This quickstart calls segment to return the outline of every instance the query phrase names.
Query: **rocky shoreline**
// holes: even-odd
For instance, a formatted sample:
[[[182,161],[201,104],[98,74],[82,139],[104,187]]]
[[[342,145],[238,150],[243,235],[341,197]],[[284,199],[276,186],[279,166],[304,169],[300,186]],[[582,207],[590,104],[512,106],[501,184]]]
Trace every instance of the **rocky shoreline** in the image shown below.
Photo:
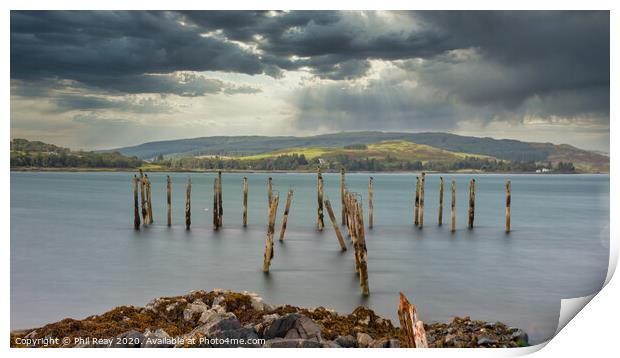
[[[398,327],[394,326],[390,320],[378,316],[371,310],[362,306],[357,307],[351,314],[341,315],[333,310],[322,307],[310,309],[287,305],[273,306],[266,303],[257,294],[248,292],[239,293],[226,290],[216,289],[212,291],[193,291],[186,295],[173,297],[164,297],[153,300],[144,307],[122,306],[100,315],[91,316],[82,320],[66,319],[34,329],[12,332],[10,338],[10,347],[202,347],[333,348],[396,348],[404,346],[405,341]],[[528,336],[523,330],[505,325],[499,322],[487,322],[455,317],[452,322],[424,324],[429,347],[516,347],[528,345]]]

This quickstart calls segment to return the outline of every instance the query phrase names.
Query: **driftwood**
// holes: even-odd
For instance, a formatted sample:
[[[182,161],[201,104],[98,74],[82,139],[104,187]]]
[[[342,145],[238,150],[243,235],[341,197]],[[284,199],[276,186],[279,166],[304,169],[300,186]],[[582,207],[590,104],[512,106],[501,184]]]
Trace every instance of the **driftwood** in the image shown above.
[[[167,206],[167,226],[171,226],[172,221],[171,200],[171,181],[170,176],[167,176],[166,182]]]
[[[284,212],[280,230],[279,241],[284,241],[285,230],[286,230],[289,211],[290,209],[292,199],[293,191],[292,189],[289,189],[287,196],[287,199]]]
[[[468,227],[469,229],[473,229],[474,225],[475,203],[475,179],[470,180],[469,191],[469,199],[468,220]]]
[[[134,203],[134,229],[139,231],[140,227],[140,221],[141,223],[140,216],[139,208],[138,195],[138,191],[139,181],[138,177],[134,174],[133,183],[134,181],[134,191],[133,195]]]
[[[243,180],[243,227],[247,227],[247,221],[248,217],[247,213],[248,209],[248,181],[247,177],[244,177]]]
[[[444,182],[443,177],[440,177],[440,181],[439,198],[438,220],[438,225],[440,226],[442,225],[443,217],[443,207],[444,187]]]
[[[422,321],[418,319],[416,307],[408,301],[405,295],[400,291],[400,302],[398,312],[400,323],[400,328],[405,340],[405,347],[412,348],[428,348],[428,345],[424,326]]]
[[[511,217],[511,181],[507,179],[506,184],[506,200],[505,221],[505,229],[506,233],[510,233]]]
[[[273,257],[273,239],[275,228],[275,222],[279,200],[279,195],[277,194],[272,197],[272,201],[269,206],[269,217],[265,249],[264,256],[263,268],[263,272],[268,273],[269,271],[271,261]]]
[[[343,235],[339,227],[330,202],[327,198],[325,201],[325,206],[326,208],[331,221],[339,243],[342,250],[342,251],[346,251],[346,245],[344,240]]]
[[[191,225],[191,190],[192,186],[191,177],[188,177],[188,180],[186,190],[186,197],[185,216],[185,220],[186,230],[189,230]]]
[[[456,184],[455,180],[452,180],[451,183],[451,230],[453,233],[456,229]]]
[[[369,229],[373,228],[373,208],[374,210],[373,201],[373,181],[374,181],[373,177],[369,177],[368,190],[368,227]]]

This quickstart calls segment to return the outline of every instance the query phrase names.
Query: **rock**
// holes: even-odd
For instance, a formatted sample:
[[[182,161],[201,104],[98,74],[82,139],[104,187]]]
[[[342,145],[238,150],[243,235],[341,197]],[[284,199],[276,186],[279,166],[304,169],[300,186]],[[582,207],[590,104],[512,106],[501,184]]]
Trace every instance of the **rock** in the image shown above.
[[[385,339],[381,339],[377,340],[373,343],[372,348],[388,348],[389,346],[389,340]]]
[[[513,331],[511,335],[511,339],[519,344],[528,344],[529,337],[528,336],[523,330],[518,329],[514,331]]]
[[[390,339],[389,342],[389,348],[400,348],[400,341],[397,339]]]
[[[314,340],[298,339],[290,339],[276,338],[271,340],[266,341],[263,347],[268,348],[321,348],[322,344]]]
[[[365,333],[358,332],[357,335],[357,343],[359,348],[366,348],[371,347],[374,343],[374,341],[371,336]]]
[[[200,333],[201,334],[209,337],[213,334],[217,332],[231,330],[235,330],[241,328],[241,324],[234,314],[230,312],[223,313],[215,313],[209,316],[206,322],[202,325],[194,329],[185,336],[190,338]]]
[[[321,330],[320,326],[311,319],[303,315],[299,315],[293,326],[286,334],[284,338],[291,339],[295,338],[308,339],[313,339],[321,342]]]
[[[183,317],[186,322],[192,319],[194,315],[199,313],[201,316],[198,321],[202,323],[206,322],[207,316],[205,315],[208,310],[209,312],[209,307],[205,303],[201,301],[196,301],[198,302],[188,304],[183,312]]]
[[[267,340],[280,337],[281,338],[285,336],[289,330],[294,327],[296,322],[302,315],[295,313],[290,313],[286,315],[278,318],[272,321],[270,325],[264,330],[263,334],[263,338]]]
[[[370,322],[371,317],[369,316],[368,315],[365,319],[361,320],[358,321],[358,324],[367,326]]]
[[[111,348],[138,348],[144,343],[145,339],[145,335],[135,330],[132,330],[121,334],[115,337],[112,342],[109,346]]]
[[[498,344],[498,341],[487,336],[481,336],[477,341],[477,345],[481,346],[492,345]]]
[[[212,306],[216,306],[221,304],[225,300],[224,296],[217,296],[217,297],[213,299]]]
[[[356,348],[357,346],[357,342],[356,338],[350,335],[346,335],[348,336],[338,336],[335,340],[336,343],[340,346],[346,348]]]
[[[444,338],[444,343],[447,345],[454,345],[456,341],[456,335],[452,334],[447,334]]]
[[[153,332],[147,329],[144,334],[144,340],[140,346],[140,347],[145,348],[170,348],[175,345],[169,341],[171,337],[162,329],[158,329]]]
[[[324,348],[340,348],[342,347],[333,341],[326,340],[321,343],[321,347]]]
[[[259,338],[254,328],[242,327],[237,329],[222,331],[218,331],[211,335],[209,338],[216,341],[212,342],[212,347],[219,348],[225,348],[236,347],[257,348],[261,346],[257,343]]]
[[[23,337],[26,339],[33,339],[37,336],[37,332],[38,331],[34,330],[32,331]]]

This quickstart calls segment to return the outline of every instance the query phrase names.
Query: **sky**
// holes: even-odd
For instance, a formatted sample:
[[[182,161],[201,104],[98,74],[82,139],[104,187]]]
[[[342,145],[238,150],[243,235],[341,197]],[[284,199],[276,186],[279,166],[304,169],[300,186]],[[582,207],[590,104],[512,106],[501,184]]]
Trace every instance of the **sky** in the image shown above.
[[[608,11],[396,11],[11,11],[10,37],[11,137],[43,141],[75,149],[108,149],[152,141],[222,135],[290,135],[301,136],[335,132],[369,130],[415,132],[447,132],[455,134],[569,144],[589,150],[609,151],[610,97],[610,27]]]

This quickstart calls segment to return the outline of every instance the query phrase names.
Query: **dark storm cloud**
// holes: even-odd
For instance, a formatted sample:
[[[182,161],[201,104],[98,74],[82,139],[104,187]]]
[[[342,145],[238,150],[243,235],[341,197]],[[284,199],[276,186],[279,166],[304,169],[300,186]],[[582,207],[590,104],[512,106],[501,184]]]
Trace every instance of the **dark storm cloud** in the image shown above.
[[[415,127],[425,118],[440,118],[441,128],[453,126],[465,113],[491,121],[501,115],[517,117],[525,114],[575,116],[590,115],[609,122],[609,11],[546,12],[542,11],[468,11],[374,12],[299,11],[287,12],[245,11],[195,11],[185,12],[105,11],[45,12],[13,11],[11,15],[11,78],[27,82],[71,80],[88,86],[119,93],[167,93],[185,96],[200,96],[211,93],[254,93],[261,89],[233,85],[200,76],[181,78],[173,74],[179,71],[218,71],[248,74],[265,74],[279,79],[289,70],[303,69],[320,78],[341,81],[363,77],[371,70],[370,60],[398,61],[400,67],[415,77],[418,87],[402,87],[397,83],[390,89],[340,87],[336,85],[316,86],[299,91],[296,100],[301,111],[298,126],[325,125],[337,110],[353,119],[342,120],[341,129],[356,129],[357,125],[348,126],[355,117],[377,117],[380,111],[395,111],[393,126]],[[324,94],[329,92],[331,113],[322,112]],[[375,103],[374,109],[364,104]]]

